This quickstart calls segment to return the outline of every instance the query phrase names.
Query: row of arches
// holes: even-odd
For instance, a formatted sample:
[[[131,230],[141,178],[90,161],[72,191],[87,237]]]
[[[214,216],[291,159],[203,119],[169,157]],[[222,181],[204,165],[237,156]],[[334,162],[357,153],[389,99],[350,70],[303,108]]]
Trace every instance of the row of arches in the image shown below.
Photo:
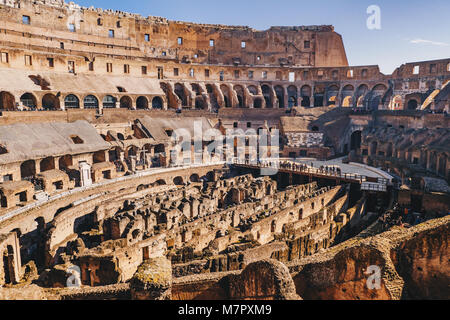
[[[174,108],[187,107],[193,107],[197,109],[240,108],[290,108],[298,106],[307,107],[316,107],[340,105],[344,107],[366,107],[378,110],[379,105],[385,103],[385,96],[388,91],[387,84],[377,84],[371,88],[366,84],[361,84],[356,88],[351,83],[341,87],[336,84],[327,86],[322,84],[313,86],[309,85],[297,86],[293,84],[288,86],[263,84],[259,86],[227,83],[217,84],[206,84],[202,85],[197,83],[188,84],[182,83],[162,83],[161,87],[167,96],[170,106]]]
[[[67,94],[63,100],[64,109],[74,109],[83,107],[85,109],[98,109],[100,106],[100,101],[96,96],[91,94],[86,96],[81,100],[76,94]],[[119,101],[116,97],[107,94],[101,101],[102,108],[116,108],[118,101],[120,108],[131,109],[133,108],[133,101],[131,97],[127,96],[122,96]],[[164,109],[164,100],[159,96],[155,96],[150,101],[148,97],[144,96],[139,96],[136,100],[136,109],[151,109]],[[0,110],[9,111],[15,111],[17,108],[14,95],[6,91],[0,92]],[[42,109],[47,110],[61,110],[60,99],[56,95],[49,93],[42,96]],[[38,107],[37,97],[31,93],[24,93],[19,99],[22,105],[29,110],[36,110]]]

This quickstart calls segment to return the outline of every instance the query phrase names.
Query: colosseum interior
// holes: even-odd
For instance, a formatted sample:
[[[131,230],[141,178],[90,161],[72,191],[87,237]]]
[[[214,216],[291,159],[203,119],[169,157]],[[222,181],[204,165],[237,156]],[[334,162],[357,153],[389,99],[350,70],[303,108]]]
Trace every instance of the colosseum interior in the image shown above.
[[[450,59],[406,63],[387,76],[376,65],[350,66],[341,36],[330,25],[285,27],[272,27],[261,32],[248,27],[189,23],[116,11],[82,7],[62,0],[0,0],[0,300],[41,300],[345,300],[449,299],[450,153]],[[380,283],[376,290],[366,285],[373,265],[380,269]],[[228,144],[229,132],[236,132]]]

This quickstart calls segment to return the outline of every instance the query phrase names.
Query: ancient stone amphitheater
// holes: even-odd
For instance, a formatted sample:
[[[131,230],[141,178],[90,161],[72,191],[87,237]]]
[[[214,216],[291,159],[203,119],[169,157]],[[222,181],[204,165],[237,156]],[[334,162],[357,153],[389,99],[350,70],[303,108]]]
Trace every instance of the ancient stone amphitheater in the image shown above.
[[[381,74],[378,66],[349,66],[341,36],[330,26],[273,27],[262,32],[248,27],[188,23],[109,10],[82,7],[59,0],[0,0],[0,299],[102,300],[137,299],[163,300],[334,299],[365,300],[388,299],[450,299],[449,285],[450,133],[450,59],[408,63],[398,67],[392,75]],[[211,144],[229,139],[229,132],[237,132],[224,148],[229,157],[223,159]],[[254,148],[252,142],[263,133],[271,142]],[[189,136],[180,138],[180,128]],[[180,150],[180,143],[191,152]]]

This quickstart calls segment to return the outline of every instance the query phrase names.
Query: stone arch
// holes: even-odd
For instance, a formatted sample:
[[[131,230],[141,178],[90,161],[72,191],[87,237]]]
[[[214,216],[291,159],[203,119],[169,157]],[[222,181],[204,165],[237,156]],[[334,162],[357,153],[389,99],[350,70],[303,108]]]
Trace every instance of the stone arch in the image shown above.
[[[356,106],[359,107],[364,107],[365,105],[365,97],[369,91],[369,88],[367,84],[362,84],[357,88],[355,96],[356,98]]]
[[[37,100],[35,96],[31,93],[24,93],[20,98],[21,103],[26,107],[32,109],[36,109],[37,107]]]
[[[45,94],[42,99],[42,105],[43,109],[48,110],[56,110],[60,109],[60,102],[58,98],[54,95],[50,93],[46,94]]]
[[[245,106],[245,93],[244,88],[240,85],[235,85],[234,88],[234,90],[236,93],[238,101],[238,107],[240,108],[244,108]]]
[[[125,154],[125,156],[126,158],[135,157],[138,155],[139,149],[137,146],[131,145],[126,149]]]
[[[16,110],[15,96],[10,93],[5,91],[1,91],[3,92],[0,92],[0,110],[8,111],[12,111]]]
[[[339,93],[339,87],[336,85],[332,85],[327,88],[326,98],[327,102],[327,106],[336,106],[337,98],[337,97]]]
[[[342,107],[352,107],[353,105],[353,97],[351,96],[348,96],[344,97],[344,98],[342,102]]]
[[[190,177],[190,182],[195,183],[197,183],[201,181],[199,175],[197,174],[192,174]]]
[[[173,179],[173,183],[178,186],[180,186],[185,185],[184,180],[181,176],[178,176]]]
[[[93,157],[93,164],[100,163],[106,162],[106,152],[104,150],[101,150],[94,152]]]
[[[138,109],[143,110],[148,109],[148,101],[147,97],[143,96],[139,96],[136,101],[136,109]]]
[[[231,102],[232,102],[231,98],[231,94],[228,86],[223,84],[220,86],[220,90],[221,90],[224,97],[225,107],[227,108],[231,108],[232,106]]]
[[[403,99],[401,95],[396,95],[392,100],[391,109],[394,110],[403,110]]]
[[[352,107],[354,103],[353,102],[354,91],[355,89],[353,85],[349,84],[348,84],[343,87],[341,95],[342,97],[342,104],[341,102],[342,107]]]
[[[103,108],[116,108],[116,106],[117,98],[114,97],[110,95],[107,95],[103,98],[102,103]]]
[[[265,84],[261,86],[262,91],[266,104],[266,108],[273,108],[273,103],[272,99],[271,88],[267,85]]]
[[[54,157],[49,157],[42,159],[40,162],[40,172],[44,172],[52,170],[56,169],[55,168],[55,161]]]
[[[156,185],[160,186],[167,185],[166,181],[164,179],[160,179],[156,181],[155,184]]]
[[[314,88],[314,106],[317,107],[321,107],[324,105],[325,89],[324,85],[316,85]]]
[[[163,109],[164,105],[163,99],[159,96],[155,96],[152,100],[152,109],[156,109],[160,110]]]
[[[274,88],[276,96],[278,100],[279,106],[279,108],[284,108],[285,106],[284,89],[282,86],[278,85]]]
[[[36,174],[36,164],[34,160],[27,160],[20,165],[21,179],[23,180],[27,180],[30,178],[34,177]]]
[[[72,155],[67,155],[60,157],[58,161],[58,168],[61,170],[67,169],[72,166],[73,166],[73,159]]]
[[[180,83],[176,83],[175,86],[175,90],[174,88],[175,93],[181,101],[182,102],[182,106],[188,106],[188,101],[187,96],[185,92],[185,88],[183,84]]]
[[[202,91],[200,85],[196,83],[193,83],[191,84],[192,90],[196,95],[197,96],[198,96],[202,95]]]
[[[257,87],[253,85],[249,85],[247,88],[249,92],[253,95],[258,95],[258,91]]]
[[[78,108],[80,108],[80,102],[79,98],[75,95],[74,94],[70,94],[65,97],[64,102],[65,109]]]
[[[87,95],[83,100],[83,104],[85,109],[98,109],[99,107],[99,101],[97,97],[93,95]]]
[[[128,109],[132,109],[132,99],[128,96],[122,96],[120,100],[120,108]]]
[[[289,108],[295,107],[298,106],[298,89],[296,86],[292,85],[291,85],[287,88],[288,96],[288,104]]]
[[[310,107],[311,103],[311,98],[312,90],[310,86],[309,85],[305,85],[301,87],[301,91],[302,103],[301,102],[302,107]]]

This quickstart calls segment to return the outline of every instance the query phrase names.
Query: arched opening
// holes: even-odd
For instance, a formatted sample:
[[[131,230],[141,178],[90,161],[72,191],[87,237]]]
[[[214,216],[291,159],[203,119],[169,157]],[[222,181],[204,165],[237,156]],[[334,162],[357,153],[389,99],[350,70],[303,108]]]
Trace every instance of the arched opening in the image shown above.
[[[249,92],[253,95],[258,95],[258,90],[256,86],[251,85],[249,86],[248,87]]]
[[[40,161],[40,172],[43,172],[53,170],[55,169],[55,161],[53,157],[48,157]]]
[[[141,96],[137,98],[136,103],[136,108],[139,109],[148,109],[148,99],[146,97],[142,96]]]
[[[152,99],[152,108],[155,109],[163,109],[163,99],[161,97],[157,96]]]
[[[65,109],[78,108],[80,108],[80,103],[78,97],[72,94],[70,94],[66,96],[64,100]]]
[[[59,100],[55,95],[51,94],[46,94],[42,99],[42,105],[43,109],[48,110],[55,110],[60,109],[60,104]]]
[[[132,100],[131,98],[127,96],[123,96],[120,100],[120,108],[128,109],[132,109]]]
[[[24,93],[20,98],[21,103],[26,107],[33,110],[37,108],[37,101],[34,95],[30,93]]]
[[[298,106],[298,91],[297,87],[291,85],[291,86],[288,87],[288,107],[290,108]]]
[[[175,177],[173,180],[173,183],[178,186],[180,186],[184,185],[184,181],[182,177],[178,176],[179,177]]]
[[[225,105],[226,108],[230,108],[232,107],[231,102],[230,94],[228,86],[224,85],[221,85],[220,88],[224,97],[224,101]]]
[[[167,184],[165,180],[161,179],[157,181],[154,183],[158,186],[162,186]]]
[[[178,83],[176,84],[175,85],[175,94],[178,96],[182,103],[182,106],[188,106],[187,95],[186,97],[184,85]]]
[[[306,85],[301,88],[302,106],[303,107],[310,107],[311,103],[310,99],[312,91],[310,86]]]
[[[35,176],[36,174],[36,165],[34,160],[30,160],[23,162],[20,167],[21,177],[22,180],[29,180]]]
[[[296,106],[297,99],[296,101],[295,97],[289,97],[288,104],[288,108],[292,108]]]
[[[108,96],[105,96],[102,102],[103,102],[103,108],[116,108],[116,104],[117,100],[116,98],[110,95],[106,95]]]
[[[100,163],[106,162],[106,152],[104,151],[98,151],[93,154],[93,164]]]
[[[342,97],[342,104],[341,102],[342,107],[352,107],[353,105],[354,86],[350,85],[347,85],[343,87],[341,95]]]
[[[284,88],[281,86],[275,86],[275,88],[274,89],[278,100],[278,104],[279,108],[283,108],[285,107],[284,94]]]
[[[394,97],[392,101],[392,105],[391,109],[394,110],[403,110],[403,101],[401,96],[398,95]]]
[[[236,93],[238,100],[238,107],[240,108],[244,108],[244,90],[242,86],[238,85],[236,85],[235,87],[234,85],[234,90]]]
[[[324,100],[325,88],[323,85],[319,85],[315,87],[314,92],[314,106],[316,107],[320,107],[324,106]]]
[[[408,110],[417,110],[418,106],[418,101],[414,99],[410,99],[407,106]]]
[[[327,106],[336,106],[336,103],[337,97],[339,93],[339,87],[335,85],[331,85],[333,86],[329,86],[327,90]]]
[[[139,148],[135,146],[129,146],[126,151],[126,155],[125,153],[126,158],[135,157],[136,157],[139,150]]]
[[[190,182],[195,183],[196,183],[200,182],[200,178],[198,174],[193,174],[192,176],[191,174],[190,181]]]
[[[85,110],[86,109],[97,109],[99,108],[99,104],[98,100],[95,96],[91,95],[89,95],[85,97],[83,101]]]
[[[261,107],[262,109],[262,100],[261,98],[258,98],[254,99],[254,108],[260,109]]]
[[[271,88],[267,85],[262,85],[261,89],[266,103],[266,108],[273,108],[273,106],[271,96]]]
[[[71,155],[67,155],[60,157],[60,159],[58,161],[58,166],[60,170],[66,170],[70,167],[73,166],[73,159]]]
[[[353,106],[353,100],[352,96],[348,96],[344,97],[344,98],[342,102],[342,107],[349,107]]]
[[[196,96],[200,96],[202,94],[201,89],[199,85],[195,83],[193,83],[192,85],[191,83],[192,91],[195,92]]]
[[[14,111],[16,108],[15,104],[15,100],[14,96],[11,93],[3,91],[1,92],[0,93],[0,110],[10,111]]]
[[[363,84],[359,86],[356,92],[356,95],[357,107],[364,107],[364,99],[369,89],[367,85]]]
[[[387,87],[383,84],[379,84],[373,87],[371,94],[371,97],[369,101],[369,108],[372,110],[378,110],[382,102],[382,99],[385,94],[387,90]]]
[[[355,151],[361,148],[362,134],[362,132],[360,131],[356,131],[352,133],[351,138],[351,148],[352,152],[353,150]]]

